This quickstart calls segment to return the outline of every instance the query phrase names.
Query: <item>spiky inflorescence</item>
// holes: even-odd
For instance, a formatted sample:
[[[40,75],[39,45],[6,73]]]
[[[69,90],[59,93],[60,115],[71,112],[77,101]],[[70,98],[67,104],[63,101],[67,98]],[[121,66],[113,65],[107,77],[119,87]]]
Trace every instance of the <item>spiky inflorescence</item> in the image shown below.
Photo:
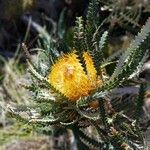
[[[49,73],[48,79],[49,83],[53,86],[59,91],[71,100],[71,101],[75,101],[79,99],[80,97],[84,96],[88,96],[91,91],[96,88],[97,85],[100,85],[102,80],[98,79],[97,78],[97,73],[93,64],[93,61],[91,57],[88,52],[84,52],[83,55],[84,60],[86,65],[86,68],[87,74],[84,70],[84,69],[81,64],[77,54],[76,54],[74,50],[72,53],[63,56],[52,66],[50,74]]]
[[[69,50],[76,49],[68,54],[61,55],[57,49],[57,45],[62,52],[66,46],[60,46],[59,40],[57,43],[44,33],[44,38],[42,39],[45,50],[40,52],[44,54],[44,63],[41,58],[38,60],[37,67],[33,64],[29,56],[28,61],[29,67],[33,80],[31,87],[34,94],[34,99],[37,104],[37,110],[41,116],[30,119],[30,123],[34,123],[39,125],[43,128],[48,127],[49,129],[49,125],[56,125],[67,126],[71,128],[77,141],[82,141],[86,148],[88,147],[102,149],[121,149],[120,146],[129,146],[138,150],[139,143],[143,144],[144,138],[139,134],[140,130],[136,126],[135,121],[129,118],[121,112],[116,113],[111,106],[112,102],[109,94],[111,90],[118,87],[124,83],[128,83],[131,78],[136,71],[137,74],[137,66],[141,65],[145,61],[149,51],[149,46],[148,42],[150,38],[150,19],[146,24],[127,50],[123,53],[118,62],[115,70],[112,66],[114,73],[110,77],[108,81],[102,81],[103,78],[102,73],[102,69],[105,70],[105,66],[111,64],[113,59],[118,57],[118,54],[105,60],[104,53],[105,45],[108,33],[106,31],[101,37],[101,26],[98,17],[99,0],[92,0],[88,9],[87,22],[84,26],[82,17],[77,18],[76,26],[74,29],[74,39],[72,39],[74,43],[73,47],[67,46]],[[90,125],[95,127],[97,133],[100,140],[96,141],[91,137],[87,136],[86,132],[86,127]],[[137,109],[140,110],[141,106],[138,99]],[[42,64],[46,65],[47,70],[43,69]],[[123,128],[122,123],[127,123],[126,127]],[[24,51],[28,54],[26,47]],[[79,147],[81,147],[81,142],[79,142]],[[39,30],[43,32],[39,27]],[[80,130],[81,128],[85,130]],[[134,148],[136,144],[136,148]]]

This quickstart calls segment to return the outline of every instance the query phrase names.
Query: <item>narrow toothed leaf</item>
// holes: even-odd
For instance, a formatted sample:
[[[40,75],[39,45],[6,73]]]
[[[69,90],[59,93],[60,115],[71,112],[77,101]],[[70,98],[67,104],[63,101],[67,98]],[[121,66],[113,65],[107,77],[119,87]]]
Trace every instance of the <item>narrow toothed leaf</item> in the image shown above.
[[[135,36],[135,40],[132,41],[128,49],[123,53],[118,62],[118,64],[113,74],[108,82],[106,82],[105,86],[102,88],[110,90],[120,85],[126,80],[130,77],[131,74],[133,74],[140,62],[143,61],[143,57],[146,52],[147,54],[147,50],[150,48],[149,44],[147,44],[150,38],[150,17],[147,22],[143,27],[136,37]]]

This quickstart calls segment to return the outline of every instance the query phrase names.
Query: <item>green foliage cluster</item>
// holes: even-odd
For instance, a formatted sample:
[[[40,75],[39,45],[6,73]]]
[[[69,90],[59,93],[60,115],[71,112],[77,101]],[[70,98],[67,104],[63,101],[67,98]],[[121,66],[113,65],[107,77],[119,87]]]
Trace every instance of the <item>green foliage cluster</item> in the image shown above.
[[[116,0],[100,0],[101,8],[101,13],[106,12],[110,15],[109,16],[105,18],[105,23],[109,23],[110,25],[110,29],[114,28],[117,25],[132,32],[136,32],[139,27],[140,29],[141,24],[143,24],[141,21],[141,19],[145,19],[145,16],[150,16],[148,15],[150,12],[149,6],[150,2],[148,1],[140,0],[128,0],[124,1]]]
[[[76,25],[74,28],[74,36],[72,39],[73,47],[64,43],[64,39],[63,35],[59,40],[55,41],[46,31],[39,26],[36,25],[41,37],[39,40],[39,48],[37,61],[33,63],[33,62],[26,46],[23,43],[23,48],[27,56],[27,60],[32,80],[31,85],[25,85],[32,93],[34,102],[34,106],[28,106],[27,108],[31,113],[30,118],[22,118],[19,111],[12,109],[10,112],[20,120],[35,126],[40,130],[49,134],[51,130],[50,125],[72,130],[77,141],[78,148],[84,150],[92,149],[111,150],[139,150],[145,147],[145,143],[143,135],[139,125],[139,119],[137,116],[141,111],[145,90],[145,84],[141,84],[139,92],[139,98],[137,98],[136,105],[135,118],[128,118],[123,112],[116,112],[111,100],[110,94],[113,89],[129,84],[132,78],[138,73],[149,54],[149,50],[150,46],[148,42],[150,39],[150,19],[148,19],[146,23],[127,49],[120,55],[114,55],[114,57],[106,58],[104,53],[107,46],[107,42],[108,32],[101,29],[101,23],[99,20],[99,0],[91,0],[88,10],[86,23],[84,24],[82,17],[78,17],[76,21]],[[68,100],[68,98],[58,91],[48,82],[47,77],[51,67],[55,62],[62,55],[63,51],[66,47],[70,52],[75,48],[84,69],[86,69],[81,53],[87,50],[93,58],[97,72],[106,68],[115,61],[116,65],[112,74],[104,80],[104,85],[96,88],[89,96],[80,98],[77,102],[73,103]],[[88,126],[92,126],[97,134],[96,137],[90,137],[86,130]],[[98,101],[100,107],[93,109],[88,107],[89,103],[94,100]]]

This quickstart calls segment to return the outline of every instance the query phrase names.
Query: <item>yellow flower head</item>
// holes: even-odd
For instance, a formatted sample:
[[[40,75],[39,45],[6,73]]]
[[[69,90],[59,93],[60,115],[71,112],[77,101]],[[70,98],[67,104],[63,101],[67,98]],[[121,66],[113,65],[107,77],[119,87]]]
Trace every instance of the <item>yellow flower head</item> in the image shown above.
[[[63,56],[52,66],[51,71],[48,77],[48,80],[51,85],[60,92],[70,99],[70,100],[75,101],[79,99],[80,97],[84,96],[88,96],[92,90],[96,88],[97,84],[98,84],[102,81],[99,80],[98,82],[97,77],[97,73],[93,63],[93,61],[89,53],[84,51],[83,56],[86,65],[86,69],[87,73],[85,72],[79,59],[78,58],[78,57],[74,50],[72,53]]]

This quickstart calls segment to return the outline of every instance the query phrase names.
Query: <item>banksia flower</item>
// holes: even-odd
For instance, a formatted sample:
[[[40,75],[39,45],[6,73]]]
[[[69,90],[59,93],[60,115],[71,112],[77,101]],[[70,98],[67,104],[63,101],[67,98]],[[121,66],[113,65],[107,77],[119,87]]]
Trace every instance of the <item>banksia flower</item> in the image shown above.
[[[70,99],[71,101],[75,101],[79,99],[80,97],[84,96],[88,96],[92,90],[102,83],[102,80],[98,80],[97,73],[96,69],[95,69],[91,55],[87,52],[83,52],[83,58],[85,62],[86,68],[86,72],[85,72],[83,67],[79,60],[78,56],[74,50],[72,53],[62,56],[52,67],[50,72],[48,78],[49,83],[60,92]]]
[[[72,48],[65,40],[57,43],[53,40],[44,32],[44,36],[43,40],[40,44],[42,48],[39,52],[38,62],[34,64],[31,59],[26,47],[24,47],[27,56],[27,60],[32,79],[31,85],[26,87],[33,93],[33,98],[36,103],[37,108],[32,106],[31,108],[40,115],[30,119],[30,123],[35,124],[41,129],[48,130],[47,134],[52,129],[48,126],[52,125],[58,127],[64,127],[72,130],[79,146],[82,149],[111,149],[130,148],[138,150],[144,142],[144,137],[140,131],[141,127],[137,126],[141,123],[133,118],[129,118],[126,114],[126,110],[128,111],[130,107],[127,105],[128,108],[124,108],[119,105],[125,102],[121,94],[121,103],[117,101],[118,99],[118,87],[124,88],[135,75],[136,71],[138,71],[146,60],[149,53],[149,47],[147,43],[150,37],[150,18],[146,23],[127,49],[119,58],[118,52],[111,56],[105,59],[104,51],[107,45],[105,46],[108,33],[104,32],[101,36],[100,30],[102,26],[97,23],[100,22],[93,19],[98,13],[95,8],[99,8],[99,1],[92,0],[90,4],[87,19],[88,23],[90,21],[89,25],[83,25],[83,21],[81,17],[77,18],[77,23],[74,29],[75,36],[73,40],[75,50],[58,58],[61,55],[57,49],[61,49],[62,51],[67,48]],[[142,99],[146,89],[143,83],[139,92],[139,98]],[[88,136],[87,132],[88,126],[93,127],[95,136]],[[135,102],[138,108],[135,115],[140,113],[142,106],[138,99]],[[113,69],[109,73],[109,77],[107,82],[104,74],[108,71],[108,69]],[[29,123],[28,118],[25,124]],[[50,68],[49,64],[53,64]],[[90,51],[84,51],[85,49]],[[57,60],[54,61],[55,57]],[[66,101],[67,99],[71,101]]]

